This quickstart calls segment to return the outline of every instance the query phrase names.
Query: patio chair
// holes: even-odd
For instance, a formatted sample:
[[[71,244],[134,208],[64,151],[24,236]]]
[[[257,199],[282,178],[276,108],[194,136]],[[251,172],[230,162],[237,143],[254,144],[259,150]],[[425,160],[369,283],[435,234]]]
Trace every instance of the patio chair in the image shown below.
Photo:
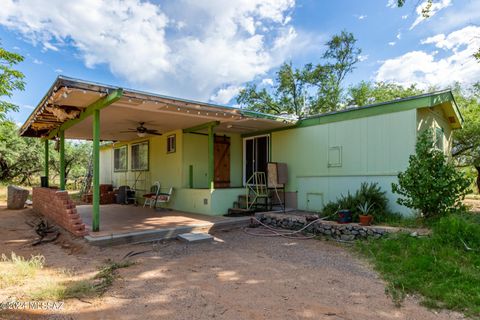
[[[158,181],[154,183],[150,189],[150,193],[144,194],[143,196],[145,200],[144,201],[143,207],[146,207],[148,204],[151,208],[155,207],[156,203],[158,200],[160,192],[160,181],[159,183]]]
[[[155,205],[156,208],[156,204],[161,203],[168,204],[172,195],[173,191],[173,187],[170,187],[169,191],[166,193],[159,193]]]

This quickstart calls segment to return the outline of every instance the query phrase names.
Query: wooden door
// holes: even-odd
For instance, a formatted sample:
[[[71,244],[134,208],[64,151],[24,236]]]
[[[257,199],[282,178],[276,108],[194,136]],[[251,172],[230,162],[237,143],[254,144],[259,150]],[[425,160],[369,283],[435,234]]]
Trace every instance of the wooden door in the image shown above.
[[[214,147],[214,165],[215,163],[214,172],[214,188],[226,188],[230,187],[230,138],[225,136],[215,136]]]

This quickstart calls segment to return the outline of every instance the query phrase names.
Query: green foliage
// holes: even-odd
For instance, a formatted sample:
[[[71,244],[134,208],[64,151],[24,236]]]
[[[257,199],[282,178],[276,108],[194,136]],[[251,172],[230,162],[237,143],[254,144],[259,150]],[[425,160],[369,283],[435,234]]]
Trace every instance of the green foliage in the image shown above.
[[[19,71],[14,69],[15,65],[23,61],[24,58],[20,55],[15,53],[10,52],[0,47],[0,98],[5,97],[11,97],[13,91],[18,90],[24,90],[25,84],[23,80],[25,75]],[[6,101],[0,100],[0,121],[5,121],[5,114],[9,111],[16,111],[19,109],[15,105]]]
[[[454,131],[453,136],[452,154],[458,165],[463,167],[470,166],[474,168],[476,172],[476,188],[480,193],[480,102],[480,83],[479,83],[463,91],[459,84],[455,84],[454,91],[455,98],[464,119],[463,129]]]
[[[375,221],[380,222],[387,218],[390,214],[388,211],[388,200],[386,196],[386,192],[381,190],[377,183],[369,183],[363,182],[354,195],[349,192],[345,195],[342,194],[336,201],[327,203],[323,210],[323,215],[326,216],[334,215],[339,209],[347,209],[351,211],[353,216],[353,220],[357,220],[359,214],[362,214],[360,207],[367,203],[371,207],[368,213],[375,216]]]
[[[480,298],[479,291],[480,275],[478,271],[480,267],[480,257],[479,250],[480,225],[463,216],[453,215],[439,219],[433,226],[433,233],[431,237],[418,238],[412,237],[407,234],[395,235],[385,239],[360,242],[357,245],[357,249],[372,260],[376,268],[388,283],[388,293],[399,302],[406,293],[423,295],[423,304],[435,308],[446,308],[464,312],[468,315],[475,317],[480,317]],[[462,240],[468,241],[468,246],[475,250],[467,250]]]
[[[246,88],[242,90],[237,97],[237,102],[249,109],[265,113],[275,114],[286,113],[295,115],[299,117],[338,109],[341,105],[342,99],[342,89],[341,85],[346,75],[353,71],[361,50],[356,47],[356,40],[352,33],[342,31],[341,33],[332,37],[327,43],[327,49],[322,56],[322,63],[315,65],[310,63],[299,69],[294,68],[291,63],[284,63],[277,72],[273,89],[270,91],[265,88],[260,89],[254,84],[247,84]]]
[[[404,98],[422,94],[422,90],[417,88],[415,84],[408,87],[392,83],[378,82],[375,83],[363,81],[356,85],[348,88],[348,104],[351,105],[361,106]]]
[[[66,141],[65,146],[65,179],[77,179],[83,177],[86,173],[92,152],[92,145],[90,142],[76,141]],[[49,164],[53,169],[55,174],[58,175],[60,174],[60,161],[59,152],[51,152],[50,160]]]
[[[15,180],[15,182],[22,184],[26,183],[30,184],[33,177],[39,174],[43,170],[44,156],[42,144],[39,139],[27,138],[23,138],[18,135],[18,127],[12,122],[8,121],[0,122],[0,181],[10,181]]]
[[[422,217],[426,218],[439,217],[462,207],[462,200],[467,192],[470,182],[465,178],[463,173],[456,170],[453,164],[449,162],[443,152],[434,147],[433,135],[431,130],[426,130],[419,135],[416,146],[416,154],[410,156],[409,161],[409,166],[406,171],[398,174],[398,184],[392,183],[392,191],[402,196],[396,201],[401,205],[420,211]]]

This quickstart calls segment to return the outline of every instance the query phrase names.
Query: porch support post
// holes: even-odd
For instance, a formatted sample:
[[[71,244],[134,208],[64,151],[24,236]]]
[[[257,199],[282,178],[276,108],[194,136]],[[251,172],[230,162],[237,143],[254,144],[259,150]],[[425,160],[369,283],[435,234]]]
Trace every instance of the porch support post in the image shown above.
[[[212,125],[208,127],[208,181],[210,186],[210,190],[214,190],[214,134],[213,130],[214,126]]]
[[[46,181],[47,185],[45,186],[48,186],[49,174],[49,140],[45,140],[44,143],[44,176],[46,177]]]
[[[98,110],[94,110],[93,117],[93,200],[92,227],[92,231],[96,232],[99,231],[99,225],[100,203],[100,185],[99,181],[100,175],[99,176],[100,160],[99,156],[100,134],[100,110],[96,109]]]
[[[65,134],[63,130],[59,132],[59,142],[60,162],[60,190],[65,190]]]

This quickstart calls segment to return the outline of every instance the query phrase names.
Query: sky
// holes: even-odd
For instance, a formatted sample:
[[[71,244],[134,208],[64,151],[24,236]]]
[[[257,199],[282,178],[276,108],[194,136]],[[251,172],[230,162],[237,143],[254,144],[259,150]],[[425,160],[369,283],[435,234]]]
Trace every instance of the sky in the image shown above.
[[[10,101],[18,105],[21,110],[8,116],[18,123],[23,123],[59,75],[173,96],[235,106],[235,97],[245,84],[253,81],[261,87],[271,88],[275,74],[281,64],[286,61],[300,67],[307,63],[319,63],[327,41],[335,34],[345,30],[353,33],[362,52],[356,68],[345,80],[345,87],[363,81],[384,81],[407,85],[414,83],[423,88],[434,86],[445,89],[455,80],[467,85],[480,81],[480,64],[471,56],[480,46],[480,0],[433,0],[429,18],[425,19],[421,12],[427,0],[407,0],[404,7],[397,9],[395,0],[341,0],[331,1],[309,0],[185,0],[167,1],[115,0],[43,0],[1,0],[0,19],[0,41],[3,48],[23,55],[26,59],[16,67],[26,75],[26,89],[22,92],[15,92]]]

